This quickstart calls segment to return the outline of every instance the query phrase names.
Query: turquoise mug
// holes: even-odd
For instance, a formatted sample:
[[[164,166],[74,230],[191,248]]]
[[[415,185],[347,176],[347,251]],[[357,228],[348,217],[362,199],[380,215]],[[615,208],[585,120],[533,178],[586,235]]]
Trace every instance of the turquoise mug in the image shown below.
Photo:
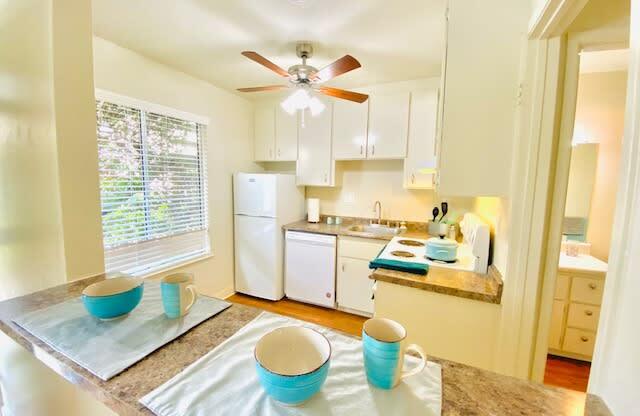
[[[161,287],[162,301],[165,313],[168,318],[178,318],[187,314],[194,304],[197,298],[197,294],[193,280],[193,275],[186,273],[179,273],[166,276],[161,280]]]
[[[369,383],[376,387],[389,390],[395,387],[404,378],[420,373],[426,367],[426,355],[423,349],[415,344],[407,345],[406,340],[407,331],[400,323],[384,318],[371,318],[364,323],[362,336],[363,342],[363,351],[365,371]],[[413,351],[420,356],[421,362],[412,370],[403,373],[404,356],[406,351]]]

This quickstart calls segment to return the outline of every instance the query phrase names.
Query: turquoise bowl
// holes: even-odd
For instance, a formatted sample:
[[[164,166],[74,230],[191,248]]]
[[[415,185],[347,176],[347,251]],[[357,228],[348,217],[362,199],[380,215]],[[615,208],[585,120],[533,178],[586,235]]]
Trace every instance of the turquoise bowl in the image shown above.
[[[289,406],[297,406],[307,401],[320,391],[327,378],[330,365],[331,347],[327,338],[315,330],[299,326],[290,326],[276,329],[262,337],[258,342],[254,351],[257,372],[260,381],[267,394],[279,403]]]
[[[127,314],[137,307],[142,298],[143,292],[143,283],[142,279],[131,277],[118,277],[106,279],[91,285],[84,289],[81,298],[85,307],[90,314],[100,319],[106,320],[118,318]]]

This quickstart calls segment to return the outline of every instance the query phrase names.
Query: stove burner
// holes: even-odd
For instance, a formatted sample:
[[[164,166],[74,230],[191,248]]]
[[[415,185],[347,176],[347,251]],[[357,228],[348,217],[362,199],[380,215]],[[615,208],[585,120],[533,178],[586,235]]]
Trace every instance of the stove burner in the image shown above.
[[[448,261],[436,259],[426,256],[424,256],[426,259],[436,263],[451,264],[453,264],[457,262],[458,261],[457,259]]]
[[[398,244],[415,247],[421,247],[425,246],[425,244],[421,242],[413,240],[408,240],[404,239],[402,240],[398,240]]]
[[[415,257],[415,254],[414,254],[410,252],[398,250],[399,251],[392,251],[390,254],[394,256],[408,258]]]

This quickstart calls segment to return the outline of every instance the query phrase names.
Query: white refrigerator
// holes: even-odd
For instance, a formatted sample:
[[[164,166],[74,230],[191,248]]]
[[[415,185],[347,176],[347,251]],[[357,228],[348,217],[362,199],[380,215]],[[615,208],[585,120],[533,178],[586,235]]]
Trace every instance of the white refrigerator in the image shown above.
[[[278,300],[284,297],[283,258],[284,236],[282,225],[304,219],[304,187],[296,187],[296,179],[294,174],[266,173],[235,173],[234,180],[235,287],[236,292],[271,300]]]

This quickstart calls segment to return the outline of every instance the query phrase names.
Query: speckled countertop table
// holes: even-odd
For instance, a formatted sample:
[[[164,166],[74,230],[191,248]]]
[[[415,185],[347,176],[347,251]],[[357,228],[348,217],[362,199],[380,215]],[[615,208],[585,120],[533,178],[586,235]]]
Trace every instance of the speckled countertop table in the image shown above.
[[[12,319],[16,316],[79,296],[84,287],[103,278],[97,277],[78,281],[0,303],[0,329],[33,354],[46,365],[71,382],[90,393],[98,400],[104,403],[120,415],[150,415],[151,412],[138,403],[139,399],[172,377],[232,335],[260,313],[258,309],[236,304],[151,354],[127,370],[108,381],[102,381],[49,347],[13,323]],[[443,415],[574,415],[611,416],[610,412],[598,397],[558,388],[551,388],[444,360],[432,359],[442,364],[443,378]]]
[[[503,287],[503,279],[496,267],[490,266],[488,275],[482,275],[474,272],[458,270],[431,265],[426,276],[409,273],[384,269],[375,269],[370,276],[371,279],[412,287],[418,289],[496,304],[500,304]],[[355,224],[368,224],[369,219],[345,218],[343,224],[337,225],[329,225],[324,222],[316,223],[309,223],[305,221],[300,221],[283,226],[284,230],[298,231],[323,234],[377,239],[382,240],[389,240],[394,236],[355,231],[349,229]],[[408,223],[408,230],[398,235],[411,238],[425,239],[429,237],[427,233],[425,223]]]

